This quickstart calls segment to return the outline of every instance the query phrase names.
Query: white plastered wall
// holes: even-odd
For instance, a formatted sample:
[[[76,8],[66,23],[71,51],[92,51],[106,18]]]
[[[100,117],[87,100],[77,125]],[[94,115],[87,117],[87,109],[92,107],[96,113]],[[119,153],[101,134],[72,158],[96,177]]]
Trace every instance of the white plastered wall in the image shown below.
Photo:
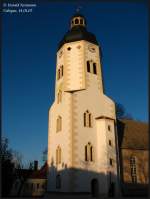
[[[97,120],[96,118],[102,116],[109,117],[115,120],[115,105],[113,101],[105,95],[103,94],[103,90],[101,70],[100,60],[99,47],[86,41],[78,41],[65,44],[57,53],[57,61],[56,74],[59,67],[62,65],[64,66],[64,75],[59,81],[56,77],[55,100],[49,112],[49,124],[48,147],[48,163],[51,168],[51,172],[49,173],[48,188],[49,191],[60,191],[67,192],[71,191],[80,192],[91,192],[90,182],[95,177],[101,182],[100,186],[102,185],[103,189],[100,189],[102,193],[106,193],[108,188],[106,178],[102,178],[98,173],[102,172],[107,175],[108,165],[108,154],[113,153],[115,160],[115,151],[108,147],[107,120]],[[56,173],[65,169],[64,165],[67,165],[67,168],[75,168],[79,170],[74,176],[74,179],[70,180],[70,176],[69,172],[63,172],[62,181],[63,181],[61,189],[56,189]],[[84,158],[85,152],[84,147],[89,141],[94,148],[94,161],[90,163],[85,163]],[[83,127],[83,114],[87,109],[92,115],[92,128]],[[87,71],[87,60],[91,60],[97,64],[97,74],[89,73]],[[56,167],[56,149],[59,144],[62,150],[62,163]],[[56,132],[56,121],[59,114],[62,118],[62,131],[57,133]],[[62,102],[57,105],[57,94],[60,88],[62,91]],[[84,175],[84,172],[79,172],[83,170],[89,171],[88,175]],[[75,187],[70,188],[71,181],[74,181],[73,186]],[[92,52],[88,49],[92,47],[96,50]],[[110,136],[113,141],[115,138],[113,134]],[[70,47],[71,51],[68,51],[68,47]],[[114,169],[114,173],[116,173],[116,169]]]

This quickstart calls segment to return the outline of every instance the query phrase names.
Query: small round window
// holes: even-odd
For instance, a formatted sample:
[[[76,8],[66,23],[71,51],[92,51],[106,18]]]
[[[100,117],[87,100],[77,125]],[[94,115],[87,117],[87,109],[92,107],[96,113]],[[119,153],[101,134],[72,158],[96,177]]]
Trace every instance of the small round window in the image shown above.
[[[69,47],[66,49],[70,51],[71,49],[71,47]]]

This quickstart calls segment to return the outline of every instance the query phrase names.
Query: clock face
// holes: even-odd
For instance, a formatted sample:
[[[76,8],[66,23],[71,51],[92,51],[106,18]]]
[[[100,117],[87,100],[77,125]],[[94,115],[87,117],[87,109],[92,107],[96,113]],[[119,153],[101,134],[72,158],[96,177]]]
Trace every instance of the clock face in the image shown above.
[[[76,47],[79,49],[82,47],[79,45]]]
[[[93,53],[97,50],[94,49],[96,48],[92,46],[94,45],[89,45],[88,48],[89,51]]]

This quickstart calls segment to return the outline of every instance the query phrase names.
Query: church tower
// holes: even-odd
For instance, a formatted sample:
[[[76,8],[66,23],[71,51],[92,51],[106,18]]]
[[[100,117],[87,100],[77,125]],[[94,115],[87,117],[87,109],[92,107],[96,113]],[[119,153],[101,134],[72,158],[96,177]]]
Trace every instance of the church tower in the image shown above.
[[[70,19],[70,29],[59,43],[57,54],[55,93],[55,98],[54,102],[49,110],[48,133],[48,163],[49,167],[48,176],[48,191],[65,192],[89,192],[96,188],[99,194],[107,195],[110,190],[114,187],[115,192],[117,192],[117,165],[115,131],[116,116],[115,113],[115,105],[113,101],[104,94],[101,64],[101,51],[95,36],[86,29],[86,18],[78,13]]]

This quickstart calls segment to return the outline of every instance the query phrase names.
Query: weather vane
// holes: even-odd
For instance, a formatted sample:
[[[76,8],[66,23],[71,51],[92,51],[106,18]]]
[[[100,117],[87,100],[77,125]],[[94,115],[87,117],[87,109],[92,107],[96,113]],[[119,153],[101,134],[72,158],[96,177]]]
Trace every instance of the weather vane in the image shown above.
[[[82,6],[78,6],[76,10],[76,12],[80,13],[78,12],[81,10]]]

